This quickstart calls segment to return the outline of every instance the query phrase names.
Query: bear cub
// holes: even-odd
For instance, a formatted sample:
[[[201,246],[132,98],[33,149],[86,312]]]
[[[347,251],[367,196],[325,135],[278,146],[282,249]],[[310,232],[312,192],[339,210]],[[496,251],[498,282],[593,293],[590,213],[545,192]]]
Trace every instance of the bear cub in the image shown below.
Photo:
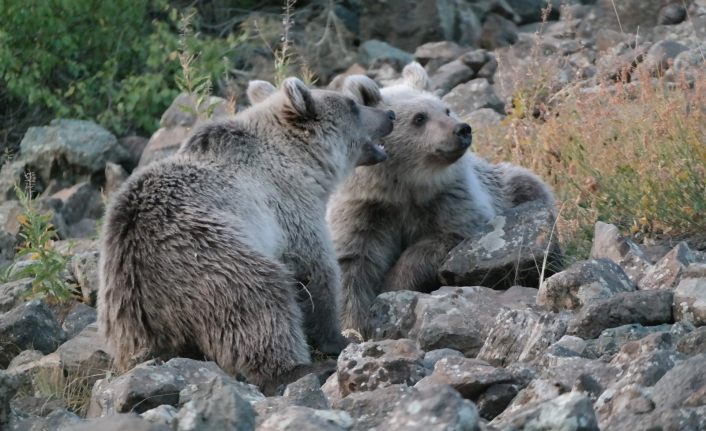
[[[472,143],[472,128],[461,122],[440,99],[429,91],[429,79],[423,67],[413,62],[403,69],[402,78],[397,84],[379,90],[377,84],[366,76],[356,75],[344,78],[341,90],[363,104],[393,110],[397,116],[395,130],[382,140],[389,159],[381,165],[359,167],[337,190],[329,203],[327,219],[330,225],[338,259],[342,272],[342,300],[341,313],[342,327],[355,329],[365,334],[369,310],[376,296],[384,291],[409,290],[429,292],[440,287],[437,272],[449,251],[500,212],[527,201],[540,200],[553,209],[554,197],[548,186],[529,170],[509,164],[490,164],[467,150]]]

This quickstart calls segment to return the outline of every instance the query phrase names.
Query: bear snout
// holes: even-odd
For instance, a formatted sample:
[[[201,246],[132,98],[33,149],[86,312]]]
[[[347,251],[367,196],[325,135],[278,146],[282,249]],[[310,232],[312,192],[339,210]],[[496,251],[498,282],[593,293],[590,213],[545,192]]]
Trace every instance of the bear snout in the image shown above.
[[[453,131],[454,135],[461,137],[466,137],[470,138],[472,135],[472,130],[471,126],[465,123],[460,123],[455,126]]]

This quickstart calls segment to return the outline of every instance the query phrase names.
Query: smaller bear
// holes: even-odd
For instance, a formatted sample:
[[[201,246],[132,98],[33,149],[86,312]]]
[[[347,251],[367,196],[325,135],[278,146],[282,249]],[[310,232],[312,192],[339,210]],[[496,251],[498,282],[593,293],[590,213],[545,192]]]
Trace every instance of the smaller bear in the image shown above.
[[[299,79],[290,78],[259,105],[248,109],[230,119],[210,122],[197,129],[174,157],[146,166],[132,175],[115,195],[107,210],[101,243],[98,309],[100,328],[113,349],[118,367],[125,370],[132,362],[150,357],[186,356],[211,359],[229,373],[245,375],[252,384],[267,385],[311,360],[305,334],[320,351],[337,355],[347,342],[340,332],[336,305],[340,294],[340,273],[325,220],[325,204],[336,186],[360,163],[368,164],[384,158],[384,151],[374,142],[392,131],[393,112],[364,106],[335,91],[309,90]]]
[[[331,198],[327,216],[343,276],[341,316],[343,328],[355,329],[365,334],[369,310],[376,296],[384,291],[407,290],[429,292],[439,287],[438,270],[450,250],[499,213],[527,201],[540,200],[549,208],[555,207],[553,193],[541,179],[527,169],[506,163],[492,165],[469,151],[472,139],[472,131],[469,125],[461,122],[438,97],[429,92],[429,79],[423,67],[416,62],[404,67],[401,82],[380,90],[374,81],[364,75],[352,75],[343,80],[340,90],[355,97],[362,104],[394,110],[397,116],[395,130],[382,141],[389,158],[384,164],[357,168]]]

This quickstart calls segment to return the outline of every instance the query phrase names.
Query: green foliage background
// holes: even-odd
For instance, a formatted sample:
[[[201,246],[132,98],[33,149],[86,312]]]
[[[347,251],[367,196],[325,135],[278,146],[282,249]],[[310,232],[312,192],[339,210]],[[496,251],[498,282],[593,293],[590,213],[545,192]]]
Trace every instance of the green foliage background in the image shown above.
[[[173,79],[180,70],[178,58],[179,40],[178,24],[179,12],[166,0],[133,1],[129,0],[0,0],[0,143],[18,141],[27,126],[41,124],[55,117],[68,117],[94,120],[118,135],[133,133],[149,134],[157,128],[160,115],[178,93]],[[234,34],[221,38],[198,33],[187,41],[191,52],[199,53],[198,74],[210,74],[215,81],[231,66],[233,59],[231,54],[243,40]],[[193,26],[199,31],[198,16]]]

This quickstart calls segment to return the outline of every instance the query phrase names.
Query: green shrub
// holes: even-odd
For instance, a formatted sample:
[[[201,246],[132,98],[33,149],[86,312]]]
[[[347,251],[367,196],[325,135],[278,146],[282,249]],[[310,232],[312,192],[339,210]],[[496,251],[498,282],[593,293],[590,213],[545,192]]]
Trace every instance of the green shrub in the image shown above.
[[[179,36],[177,25],[178,13],[166,0],[137,1],[121,0],[108,1],[92,0],[1,0],[0,5],[0,107],[0,121],[7,121],[20,115],[33,115],[47,119],[53,117],[71,117],[95,120],[120,136],[128,132],[150,133],[157,128],[160,115],[178,93],[173,79],[180,69],[178,58]],[[243,40],[233,35],[222,38],[206,37],[197,33],[188,40],[191,51],[200,53],[198,67],[215,78],[222,76],[231,65],[232,60],[223,61]],[[14,116],[10,115],[11,107],[25,110]],[[1,131],[12,125],[1,124]]]

